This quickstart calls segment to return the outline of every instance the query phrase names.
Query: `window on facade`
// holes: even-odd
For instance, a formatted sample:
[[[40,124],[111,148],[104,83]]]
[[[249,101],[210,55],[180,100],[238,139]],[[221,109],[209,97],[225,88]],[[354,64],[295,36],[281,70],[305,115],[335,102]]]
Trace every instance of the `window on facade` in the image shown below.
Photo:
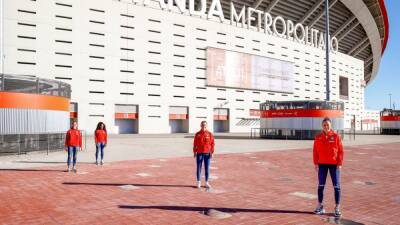
[[[340,76],[339,81],[339,86],[340,98],[343,99],[347,100],[349,97],[348,79],[349,78],[345,77]]]

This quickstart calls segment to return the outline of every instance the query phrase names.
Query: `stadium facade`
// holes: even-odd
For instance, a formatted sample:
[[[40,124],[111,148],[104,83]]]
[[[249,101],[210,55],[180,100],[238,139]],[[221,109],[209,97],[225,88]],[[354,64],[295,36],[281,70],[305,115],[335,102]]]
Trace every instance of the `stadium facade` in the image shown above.
[[[248,132],[260,124],[260,103],[267,101],[320,100],[325,99],[324,0],[255,0],[237,1],[213,0],[85,0],[81,1],[65,0],[34,1],[29,0],[1,1],[1,74],[24,75],[57,80],[71,84],[70,118],[78,120],[81,129],[92,130],[99,121],[106,122],[111,133],[153,133],[196,132],[202,119],[208,121],[210,129],[219,132]],[[376,77],[388,37],[388,21],[383,0],[330,0],[331,100],[344,102],[344,127],[349,128],[354,117],[362,119],[364,108],[364,88]]]

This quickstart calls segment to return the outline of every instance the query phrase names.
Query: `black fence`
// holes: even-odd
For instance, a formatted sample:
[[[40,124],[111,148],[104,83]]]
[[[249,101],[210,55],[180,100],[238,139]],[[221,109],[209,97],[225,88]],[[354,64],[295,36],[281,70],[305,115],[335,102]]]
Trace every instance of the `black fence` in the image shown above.
[[[388,135],[400,135],[400,129],[392,128],[381,128],[381,134]]]
[[[68,84],[60,81],[48,79],[40,78],[34,76],[16,75],[0,74],[0,91],[8,92],[25,93],[39,94],[64,97],[70,98],[71,94],[71,86]]]
[[[304,130],[284,129],[260,129],[260,135],[262,138],[275,139],[282,139],[303,140],[313,140],[317,134],[318,134],[322,131],[318,130]],[[343,130],[337,130],[336,132],[342,136],[343,138]]]
[[[47,153],[51,151],[56,151],[63,150],[65,145],[65,133],[44,133],[40,134],[0,134],[0,155],[25,154],[29,152],[42,151],[47,151]],[[86,149],[86,131],[81,131],[83,138],[82,137],[83,145],[83,149]]]

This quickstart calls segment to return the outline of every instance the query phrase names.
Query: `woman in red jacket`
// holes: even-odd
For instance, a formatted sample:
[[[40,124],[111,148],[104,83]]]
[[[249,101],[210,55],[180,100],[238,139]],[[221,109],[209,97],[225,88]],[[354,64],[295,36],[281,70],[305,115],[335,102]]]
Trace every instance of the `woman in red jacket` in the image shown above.
[[[197,169],[197,187],[201,189],[201,175],[202,165],[204,161],[205,169],[205,174],[206,188],[210,190],[211,187],[208,181],[209,177],[210,169],[210,161],[212,156],[214,152],[214,138],[212,133],[207,130],[207,122],[202,120],[201,125],[201,130],[195,134],[194,140],[194,144],[193,149],[195,159],[196,157]]]
[[[336,203],[335,210],[335,217],[341,217],[340,204],[341,191],[340,186],[340,173],[343,161],[343,148],[340,136],[331,129],[331,121],[329,118],[325,118],[322,123],[323,131],[315,137],[313,151],[313,158],[315,169],[318,174],[318,179],[319,183],[318,188],[318,205],[314,212],[317,214],[321,214],[325,213],[323,205],[324,189],[328,172],[329,171],[334,188],[335,202]]]
[[[106,126],[103,122],[99,122],[97,125],[94,136],[95,136],[96,154],[96,165],[100,164],[103,165],[104,161],[103,162],[104,152],[104,148],[106,147],[107,143],[107,135]],[[100,152],[101,158],[100,162],[99,163],[99,158],[98,156]]]
[[[68,153],[67,163],[68,169],[67,167],[67,172],[71,172],[71,160],[73,165],[72,170],[77,173],[76,166],[77,156],[77,152],[78,150],[82,150],[82,137],[81,133],[78,129],[78,125],[76,121],[74,121],[72,125],[70,130],[68,130],[66,134],[65,145],[66,150]]]

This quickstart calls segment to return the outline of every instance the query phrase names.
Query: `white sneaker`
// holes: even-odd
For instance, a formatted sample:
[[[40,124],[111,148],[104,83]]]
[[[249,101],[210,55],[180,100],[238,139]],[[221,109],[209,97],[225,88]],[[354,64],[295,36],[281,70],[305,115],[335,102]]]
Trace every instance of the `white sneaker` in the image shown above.
[[[104,164],[104,160],[101,160],[100,165],[103,165]]]
[[[325,210],[322,204],[318,204],[315,210],[314,211],[315,214],[320,215],[324,214],[325,212]]]
[[[341,217],[342,213],[341,212],[340,207],[336,206],[335,208],[335,212],[334,213],[335,217]]]
[[[95,161],[95,164],[98,165],[99,165],[98,161]]]
[[[201,181],[197,181],[197,188],[199,188],[200,190],[201,186]]]
[[[206,187],[207,189],[211,189],[211,184],[210,186],[209,182],[206,182]]]
[[[72,171],[75,173],[77,173],[77,171],[76,167],[73,167]]]

